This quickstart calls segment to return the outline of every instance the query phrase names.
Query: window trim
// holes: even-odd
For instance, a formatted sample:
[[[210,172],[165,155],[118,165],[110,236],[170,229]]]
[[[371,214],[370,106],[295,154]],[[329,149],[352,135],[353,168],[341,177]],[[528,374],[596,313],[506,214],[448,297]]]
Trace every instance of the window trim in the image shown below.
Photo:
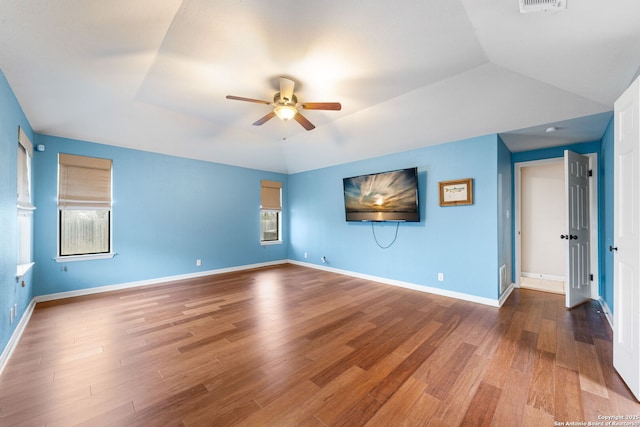
[[[21,188],[21,181],[23,177],[20,174],[21,167],[18,164],[17,185],[17,207],[16,216],[18,231],[18,250],[16,262],[16,279],[19,280],[34,266],[33,255],[33,233],[34,229],[33,220],[33,213],[36,208],[33,204],[32,185],[32,173],[33,145],[24,131],[21,126],[18,126],[18,151],[24,150],[25,156],[24,172],[26,173],[26,188]],[[28,217],[29,224],[27,245],[29,253],[28,262],[24,262],[22,258],[23,243],[25,243],[20,217]],[[26,191],[28,200],[22,198],[21,189]],[[20,152],[17,153],[18,163],[20,160]]]
[[[264,212],[274,212],[278,214],[278,238],[274,240],[262,240],[262,236],[261,234],[260,243],[263,246],[282,244],[283,243],[282,236],[282,209],[260,209],[260,216]],[[261,227],[262,221],[260,218],[260,229]]]
[[[58,153],[58,196],[56,257],[52,259],[58,263],[72,262],[105,259],[110,259],[117,255],[113,250],[113,210],[112,206],[113,200],[113,160],[99,157],[62,153]],[[61,255],[62,211],[65,210],[103,210],[108,211],[109,215],[108,226],[108,252],[104,252],[81,254]],[[63,200],[61,204],[60,193],[60,176],[61,170],[60,155],[66,156],[64,161],[66,165],[71,159],[73,167],[78,165],[73,163],[73,158],[77,158],[82,163],[81,167],[89,166],[90,170],[95,165],[95,161],[109,161],[109,198],[108,203],[104,200],[89,201],[85,200]],[[100,164],[96,169],[102,169]],[[66,205],[71,201],[71,206]]]
[[[75,209],[67,209],[58,207],[58,230],[57,253],[56,262],[63,262],[68,259],[73,258],[72,261],[111,258],[115,255],[112,250],[112,209],[88,209],[91,210],[103,210],[108,212],[108,232],[109,236],[108,243],[108,251],[104,252],[100,252],[79,254],[62,255],[62,242],[61,238],[62,222],[62,211],[67,210],[77,210]]]
[[[35,262],[29,262],[31,263],[22,264],[18,264],[17,266],[16,279],[18,280],[22,279],[22,277],[28,273],[35,264]]]
[[[282,214],[282,183],[278,181],[266,180],[261,180],[260,203],[260,244],[264,246],[284,243],[283,242],[282,237],[282,225],[283,221]],[[277,239],[273,240],[262,240],[262,219],[261,217],[264,212],[275,212],[279,215],[277,219],[278,225],[278,232]]]
[[[110,259],[117,255],[117,254],[113,252],[107,253],[94,254],[80,255],[74,255],[58,256],[52,260],[58,263],[74,262],[81,261],[97,260],[104,259]]]
[[[32,244],[33,238],[33,214],[36,208],[34,206],[28,207],[18,205],[17,209],[19,248],[18,260],[16,272],[16,279],[20,280],[35,264],[33,260],[33,248]],[[20,222],[19,218],[23,216],[29,217],[30,228],[29,235],[30,238],[29,243],[29,251],[30,253],[29,262],[20,263],[20,250],[23,237],[21,234]]]

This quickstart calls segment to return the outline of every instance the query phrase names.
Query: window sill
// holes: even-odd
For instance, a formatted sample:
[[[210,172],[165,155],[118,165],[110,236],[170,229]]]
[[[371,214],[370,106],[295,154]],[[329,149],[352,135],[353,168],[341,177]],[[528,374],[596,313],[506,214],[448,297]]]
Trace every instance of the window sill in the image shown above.
[[[281,244],[284,242],[281,240],[277,240],[273,241],[262,241],[259,243],[263,246],[276,245]]]
[[[31,261],[31,263],[17,265],[17,271],[16,278],[19,280],[32,268],[35,263]]]
[[[95,260],[106,259],[110,259],[114,257],[117,253],[105,253],[101,254],[81,255],[61,256],[54,258],[54,261],[58,263]]]
[[[18,204],[17,207],[19,213],[34,213],[32,212],[36,210],[36,207],[30,204]]]

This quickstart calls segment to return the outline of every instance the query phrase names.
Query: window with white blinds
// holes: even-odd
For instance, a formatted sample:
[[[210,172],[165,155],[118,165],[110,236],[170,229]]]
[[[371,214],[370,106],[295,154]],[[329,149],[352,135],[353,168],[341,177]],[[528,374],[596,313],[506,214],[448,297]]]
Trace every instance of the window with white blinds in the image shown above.
[[[111,206],[112,160],[106,159],[60,153],[59,159],[58,196],[59,220],[59,257],[80,256],[85,256],[111,253]]]

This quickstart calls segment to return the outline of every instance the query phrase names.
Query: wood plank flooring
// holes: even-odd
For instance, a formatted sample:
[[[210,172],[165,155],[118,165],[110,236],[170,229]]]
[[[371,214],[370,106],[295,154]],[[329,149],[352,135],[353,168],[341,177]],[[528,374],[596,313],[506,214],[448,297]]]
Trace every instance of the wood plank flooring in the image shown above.
[[[561,295],[516,289],[504,306],[499,309],[293,265],[279,266],[38,304],[24,334],[0,380],[0,426],[444,426],[552,426],[570,422],[598,422],[598,416],[640,414],[640,407],[612,367],[612,332],[595,301],[567,312]]]

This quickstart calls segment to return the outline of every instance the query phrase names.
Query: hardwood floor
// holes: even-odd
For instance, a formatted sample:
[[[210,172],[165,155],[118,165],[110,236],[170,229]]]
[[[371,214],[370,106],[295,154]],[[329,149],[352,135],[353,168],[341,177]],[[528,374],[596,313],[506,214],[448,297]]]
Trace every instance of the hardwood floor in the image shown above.
[[[0,426],[116,425],[121,426],[415,426],[551,426],[569,422],[597,422],[600,416],[640,414],[640,407],[612,368],[612,333],[597,303],[589,303],[566,312],[561,295],[517,289],[501,309],[480,305],[292,265],[274,267],[38,304],[29,324],[0,380]]]

